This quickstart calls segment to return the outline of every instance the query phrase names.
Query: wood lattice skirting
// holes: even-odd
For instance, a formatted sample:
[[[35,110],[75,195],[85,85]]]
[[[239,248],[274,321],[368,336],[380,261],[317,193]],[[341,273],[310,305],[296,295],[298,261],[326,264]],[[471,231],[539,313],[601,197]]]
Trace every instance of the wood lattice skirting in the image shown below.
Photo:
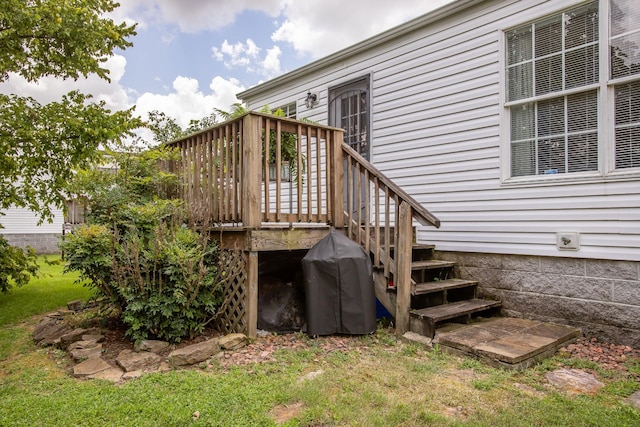
[[[246,295],[247,297],[247,285],[246,281],[247,277],[245,255],[243,251],[237,250],[221,250],[219,258],[219,268],[225,272],[222,284],[223,288],[224,301],[217,316],[215,324],[216,328],[222,332],[227,333],[247,333],[248,329]]]

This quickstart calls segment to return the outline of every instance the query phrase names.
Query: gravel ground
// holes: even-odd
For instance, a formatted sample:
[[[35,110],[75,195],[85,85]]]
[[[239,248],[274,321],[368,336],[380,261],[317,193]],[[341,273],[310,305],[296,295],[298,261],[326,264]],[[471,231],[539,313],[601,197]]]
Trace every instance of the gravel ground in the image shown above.
[[[640,349],[635,349],[628,346],[600,342],[595,338],[579,338],[576,342],[561,349],[560,351],[568,353],[574,357],[588,360],[596,363],[604,368],[609,369],[623,371],[628,371],[628,362],[632,360],[640,361]]]

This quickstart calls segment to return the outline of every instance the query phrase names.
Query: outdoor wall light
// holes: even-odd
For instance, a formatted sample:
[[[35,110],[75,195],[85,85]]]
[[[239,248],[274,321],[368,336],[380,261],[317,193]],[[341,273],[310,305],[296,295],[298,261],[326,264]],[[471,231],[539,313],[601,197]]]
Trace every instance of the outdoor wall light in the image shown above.
[[[305,106],[309,109],[313,108],[313,107],[319,103],[317,94],[312,94],[309,90],[308,92],[305,101]]]

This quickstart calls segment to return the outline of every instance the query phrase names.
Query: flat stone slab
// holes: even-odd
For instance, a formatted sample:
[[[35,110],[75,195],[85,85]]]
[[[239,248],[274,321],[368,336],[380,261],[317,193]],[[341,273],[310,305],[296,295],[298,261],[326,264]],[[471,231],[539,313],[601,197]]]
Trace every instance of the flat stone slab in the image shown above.
[[[573,394],[579,393],[590,394],[596,394],[605,385],[594,376],[594,375],[578,369],[569,369],[561,368],[546,374],[547,381],[554,386]]]
[[[227,350],[236,350],[246,346],[248,343],[248,338],[246,335],[239,333],[233,333],[225,336],[219,339],[219,345],[222,349]]]
[[[70,332],[71,328],[66,324],[58,319],[54,316],[50,316],[48,315],[39,322],[36,326],[33,335],[33,340],[42,345],[49,345],[59,343],[62,336]]]
[[[101,358],[93,358],[85,360],[85,361],[74,366],[73,370],[74,376],[79,377],[87,377],[98,373],[106,370],[112,368],[112,366]]]
[[[159,353],[170,347],[169,342],[160,340],[143,340],[138,344],[134,346],[135,351],[147,351],[155,353]]]
[[[409,331],[403,334],[402,338],[405,342],[412,343],[417,343],[422,345],[430,349],[432,348],[432,339],[419,334],[414,332]]]
[[[97,358],[101,356],[102,352],[102,344],[91,341],[86,342],[84,341],[79,341],[85,343],[90,343],[85,346],[73,348],[69,348],[69,353],[75,361],[80,361],[86,359]]]
[[[179,366],[192,365],[207,360],[220,351],[219,340],[214,338],[207,341],[195,344],[175,350],[169,354],[168,359],[173,366]]]
[[[154,365],[158,365],[162,360],[160,356],[154,353],[145,351],[137,352],[129,350],[123,350],[118,354],[116,361],[118,365],[128,372],[139,370],[152,369]]]
[[[630,405],[640,409],[640,391],[637,391],[634,393],[626,399],[626,402]]]
[[[482,343],[474,347],[475,352],[491,357],[494,357],[501,361],[512,364],[518,363],[543,351],[556,341],[552,339],[522,332],[520,333],[515,333],[488,342]]]
[[[436,330],[435,342],[456,352],[475,356],[494,365],[512,368],[524,368],[554,353],[562,346],[578,337],[581,332],[577,329],[569,326],[518,318],[495,318],[441,332]]]
[[[110,381],[115,383],[121,381],[123,377],[124,372],[120,368],[114,367],[110,367],[110,368],[88,376],[87,378],[105,380]]]

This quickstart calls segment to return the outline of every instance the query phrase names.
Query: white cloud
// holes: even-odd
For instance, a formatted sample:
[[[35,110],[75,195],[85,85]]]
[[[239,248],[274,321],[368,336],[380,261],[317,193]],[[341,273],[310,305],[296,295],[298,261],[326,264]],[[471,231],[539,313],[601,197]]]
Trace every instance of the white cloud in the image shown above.
[[[247,38],[246,43],[238,42],[234,44],[231,44],[225,39],[220,48],[216,47],[212,48],[214,58],[219,61],[224,63],[225,66],[230,69],[237,66],[244,67],[248,67],[257,60],[261,49],[257,46],[253,40]]]
[[[77,90],[86,94],[93,94],[93,101],[105,101],[107,108],[118,110],[129,108],[131,105],[127,91],[120,83],[126,68],[126,59],[120,55],[114,55],[105,62],[104,67],[110,71],[109,76],[112,82],[108,82],[95,75],[91,75],[87,78],[81,78],[77,80],[68,79],[64,80],[53,77],[44,77],[35,82],[30,82],[16,74],[11,74],[8,80],[0,85],[0,92],[7,94],[12,93],[21,96],[32,97],[42,104],[60,100],[63,95],[73,90]]]
[[[231,44],[225,39],[221,46],[212,48],[213,56],[216,60],[223,63],[227,69],[232,69],[240,67],[244,72],[255,73],[269,78],[277,75],[281,73],[280,62],[281,50],[277,45],[267,50],[264,57],[260,56],[261,50],[252,39],[247,39],[246,43],[240,42]]]
[[[142,28],[159,22],[178,26],[181,31],[187,33],[193,33],[205,30],[218,30],[234,22],[238,14],[248,9],[262,12],[273,17],[279,15],[282,5],[282,0],[179,0],[128,0],[122,2],[120,7],[116,10],[114,15],[119,19],[127,18],[132,19],[140,23]]]
[[[272,47],[274,48],[268,49],[267,54],[261,64],[264,72],[267,76],[275,76],[281,73],[280,63],[281,49],[277,46]]]
[[[296,51],[310,54],[316,58],[321,57],[339,50],[443,5],[452,0],[404,0],[400,2],[390,2],[386,0],[352,0],[347,2],[343,0],[329,0],[301,1],[285,0],[285,6],[282,13],[284,20],[272,36],[272,40],[276,42],[285,42],[291,44]]]
[[[179,76],[173,82],[173,91],[165,95],[161,94],[145,93],[136,100],[136,113],[146,118],[148,112],[155,110],[163,112],[169,116],[174,118],[181,127],[186,127],[193,118],[197,120],[209,115],[216,108],[228,111],[233,103],[238,102],[235,94],[245,89],[236,79],[224,79],[218,76],[214,77],[209,85],[210,93],[205,93],[199,89],[198,80],[191,78]]]

